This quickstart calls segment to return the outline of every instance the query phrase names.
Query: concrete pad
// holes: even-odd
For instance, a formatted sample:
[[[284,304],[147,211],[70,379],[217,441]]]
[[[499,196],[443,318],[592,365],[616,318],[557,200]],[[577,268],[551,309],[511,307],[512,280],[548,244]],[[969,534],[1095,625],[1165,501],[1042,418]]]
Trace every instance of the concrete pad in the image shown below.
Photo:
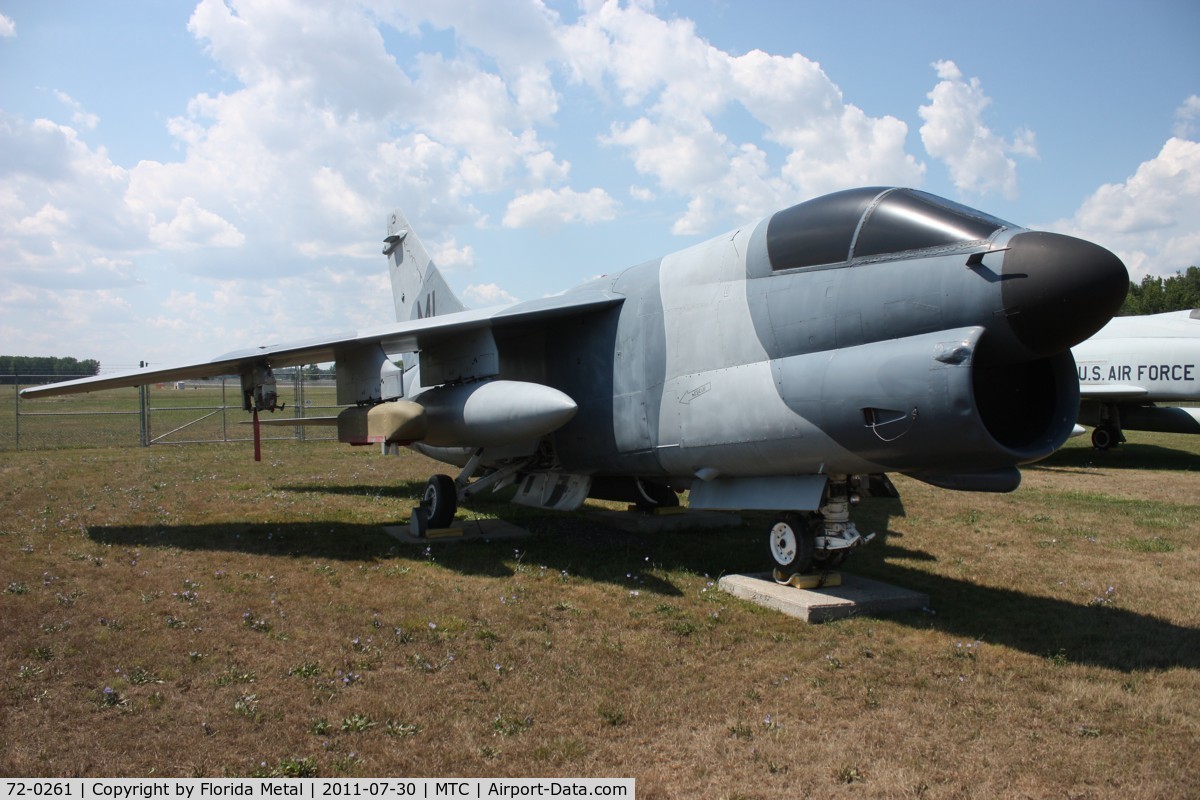
[[[410,525],[385,526],[384,531],[402,543],[420,545],[437,543],[488,540],[504,540],[524,538],[531,535],[529,531],[500,519],[480,519],[478,520],[457,520],[450,528],[438,529],[428,529],[423,537],[414,533]]]
[[[808,622],[816,623],[860,615],[870,615],[929,607],[928,595],[857,576],[841,573],[842,582],[841,586],[816,589],[801,589],[776,583],[769,573],[751,575],[728,575],[719,579],[719,588],[735,596],[781,612]]]
[[[741,517],[736,514],[694,510],[683,508],[662,509],[665,513],[648,514],[638,511],[619,511],[604,509],[586,509],[587,516],[609,527],[632,533],[652,533],[665,531],[694,530],[736,527],[741,525]]]

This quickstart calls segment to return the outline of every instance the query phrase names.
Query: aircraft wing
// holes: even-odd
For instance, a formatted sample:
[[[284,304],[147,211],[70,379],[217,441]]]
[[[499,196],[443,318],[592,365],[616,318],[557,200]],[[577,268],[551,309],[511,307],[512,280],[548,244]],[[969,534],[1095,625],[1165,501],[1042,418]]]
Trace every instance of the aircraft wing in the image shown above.
[[[589,290],[560,295],[498,308],[465,311],[301,341],[266,345],[233,351],[207,361],[70,380],[21,390],[21,398],[37,398],[165,382],[239,374],[265,361],[275,368],[337,361],[340,355],[376,345],[388,354],[415,352],[482,329],[529,323],[619,305],[625,297],[605,290]]]
[[[1080,396],[1084,399],[1114,400],[1135,399],[1146,396],[1149,391],[1145,388],[1137,385],[1115,384],[1080,384]]]

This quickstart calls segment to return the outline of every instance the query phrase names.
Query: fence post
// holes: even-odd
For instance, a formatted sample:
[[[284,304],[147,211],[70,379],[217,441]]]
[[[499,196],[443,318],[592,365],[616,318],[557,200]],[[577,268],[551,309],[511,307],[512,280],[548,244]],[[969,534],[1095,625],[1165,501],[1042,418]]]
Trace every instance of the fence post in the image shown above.
[[[148,433],[149,423],[148,416],[147,387],[143,385],[138,387],[139,405],[140,444],[143,448],[149,446],[149,438]]]
[[[14,369],[14,408],[15,420],[14,422],[15,450],[20,450],[20,417],[21,415],[19,402],[19,389],[20,385],[19,372]]]
[[[149,394],[149,388],[148,384],[144,384],[138,387],[140,410],[139,416],[141,429],[140,433],[141,447],[147,447],[150,445]],[[147,366],[146,362],[141,361],[138,367],[143,368]]]
[[[296,406],[296,416],[302,419],[305,415],[305,380],[303,367],[297,367],[295,384],[296,390],[295,404]],[[305,425],[301,425],[294,428],[294,434],[296,439],[300,441],[305,441]]]
[[[222,435],[222,440],[225,444],[229,441],[227,427],[227,413],[226,390],[226,376],[221,376],[221,413]]]

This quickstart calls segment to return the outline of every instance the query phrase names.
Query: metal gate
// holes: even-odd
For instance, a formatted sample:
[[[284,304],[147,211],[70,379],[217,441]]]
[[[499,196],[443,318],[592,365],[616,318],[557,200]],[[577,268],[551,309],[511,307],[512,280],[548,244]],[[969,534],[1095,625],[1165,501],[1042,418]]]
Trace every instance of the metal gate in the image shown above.
[[[19,399],[19,388],[67,379],[62,376],[0,376],[0,381],[12,384],[12,410],[0,424],[0,450],[136,445],[185,444],[252,440],[249,416],[241,407],[240,380],[237,376],[167,383],[157,383],[135,388],[115,389],[29,401]],[[302,370],[281,370],[275,374],[281,397],[290,382],[293,396],[274,417],[296,418],[335,415],[343,407],[336,405],[336,389],[333,379],[307,377]],[[293,427],[268,427],[263,439],[337,440],[332,428],[309,429],[301,425]]]

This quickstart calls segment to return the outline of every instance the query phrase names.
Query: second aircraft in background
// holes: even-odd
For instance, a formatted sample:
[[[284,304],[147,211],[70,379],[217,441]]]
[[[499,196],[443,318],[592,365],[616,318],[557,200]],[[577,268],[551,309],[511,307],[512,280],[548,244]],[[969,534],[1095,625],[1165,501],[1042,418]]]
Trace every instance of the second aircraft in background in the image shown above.
[[[1081,394],[1080,423],[1093,426],[1092,445],[1099,449],[1107,449],[1125,441],[1123,430],[1200,434],[1200,407],[1183,407],[1156,405],[1200,401],[1200,310],[1186,310],[1143,316],[1116,317],[1091,338],[1073,348]]]

